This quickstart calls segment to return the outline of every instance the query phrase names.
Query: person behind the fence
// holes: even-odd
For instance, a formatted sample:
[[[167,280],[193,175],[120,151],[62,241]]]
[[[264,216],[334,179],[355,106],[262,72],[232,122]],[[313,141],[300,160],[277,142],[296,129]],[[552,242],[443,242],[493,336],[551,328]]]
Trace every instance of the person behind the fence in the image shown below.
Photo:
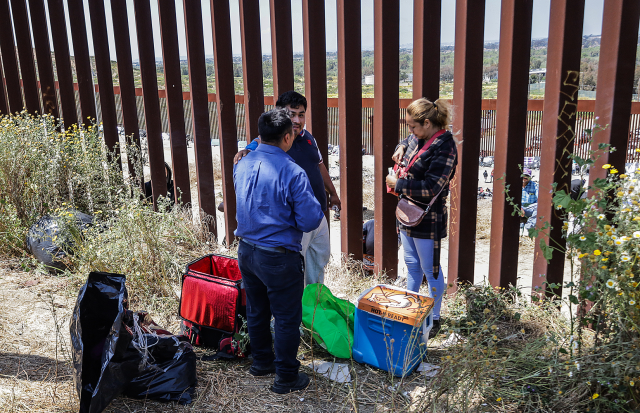
[[[305,97],[294,91],[289,91],[280,95],[276,103],[276,107],[285,108],[290,110],[295,140],[291,148],[287,153],[291,156],[296,163],[304,169],[308,176],[315,195],[323,210],[327,210],[327,191],[330,196],[329,207],[336,206],[340,209],[341,203],[314,138],[309,132],[304,129],[307,106],[307,101]],[[302,251],[305,261],[305,284],[318,283],[324,283],[324,268],[330,260],[330,240],[327,220],[323,219],[319,227],[305,233],[302,242]],[[236,163],[251,151],[256,149],[260,142],[260,136],[235,156],[234,161]]]
[[[302,317],[302,297],[304,286],[304,261],[300,253],[303,234],[317,228],[324,217],[322,209],[316,198],[306,173],[287,153],[296,139],[287,109],[276,108],[261,115],[258,126],[263,143],[234,167],[234,182],[237,206],[237,227],[235,234],[240,240],[238,250],[238,260],[247,298],[247,323],[253,358],[253,363],[249,371],[253,376],[262,376],[275,372],[276,376],[271,390],[277,393],[287,393],[305,388],[309,383],[309,377],[299,371],[300,362],[296,359],[300,338],[299,328]],[[272,348],[270,322],[272,315],[275,320],[275,356]]]
[[[522,175],[523,181],[523,187],[522,191],[521,204],[523,208],[531,204],[537,203],[538,199],[538,184],[531,179],[532,175],[532,171],[528,168],[524,168]]]
[[[167,198],[174,203],[175,199],[174,188],[174,183],[172,179],[172,171],[168,164],[165,161],[165,173],[167,189]],[[144,186],[145,190],[145,197],[148,199],[152,198],[152,185],[151,181],[147,181]]]
[[[447,215],[446,199],[449,192],[448,188],[457,164],[457,152],[456,143],[451,133],[446,129],[450,123],[450,107],[448,102],[440,99],[433,103],[423,97],[411,103],[407,108],[406,122],[412,134],[399,144],[392,158],[397,164],[403,164],[410,168],[402,173],[400,178],[392,174],[387,176],[386,182],[398,195],[410,197],[424,205],[437,197],[430,210],[418,225],[411,228],[398,223],[408,272],[407,290],[418,291],[423,281],[423,273],[427,280],[430,296],[435,299],[433,314],[434,326],[430,335],[436,335],[440,327],[440,310],[445,287],[444,277],[440,264],[440,247],[441,239],[447,236]]]

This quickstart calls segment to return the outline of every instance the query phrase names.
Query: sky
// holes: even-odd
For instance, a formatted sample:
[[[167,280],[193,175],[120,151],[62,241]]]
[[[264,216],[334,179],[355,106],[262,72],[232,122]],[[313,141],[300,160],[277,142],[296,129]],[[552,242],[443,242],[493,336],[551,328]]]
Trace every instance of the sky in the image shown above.
[[[550,6],[550,0],[534,0],[532,38],[548,38]],[[586,0],[584,26],[583,34],[600,35],[602,26],[603,0]],[[362,50],[373,50],[374,28],[373,0],[361,0]],[[485,42],[498,41],[500,29],[500,0],[486,0],[485,27]],[[455,0],[442,0],[441,44],[446,45],[454,44],[455,23]],[[408,46],[412,45],[413,7],[413,0],[400,0],[400,39],[399,46]],[[332,52],[337,50],[337,20],[335,0],[325,0],[326,13],[325,17],[327,50]],[[291,0],[292,10],[292,32],[294,53],[303,53],[302,24],[302,0]],[[262,50],[265,55],[271,54],[269,19],[269,0],[259,0],[261,18]],[[241,55],[241,48],[238,0],[230,0],[233,55]],[[203,11],[203,18],[205,45],[205,53],[209,56],[213,55],[213,47],[209,0],[201,0]],[[180,52],[180,56],[186,56],[186,43],[185,39],[182,0],[176,0]],[[155,46],[155,55],[160,59],[162,55],[157,4],[155,0],[151,0]],[[135,22],[133,10],[133,0],[127,0],[133,59],[137,60],[138,51],[135,33]],[[114,61],[116,57],[114,42],[110,0],[105,0],[105,6],[111,56]],[[88,0],[84,0],[86,24],[89,34],[89,51],[93,56],[93,48],[88,10]],[[65,0],[65,12],[67,16],[67,28],[70,33],[67,5]]]

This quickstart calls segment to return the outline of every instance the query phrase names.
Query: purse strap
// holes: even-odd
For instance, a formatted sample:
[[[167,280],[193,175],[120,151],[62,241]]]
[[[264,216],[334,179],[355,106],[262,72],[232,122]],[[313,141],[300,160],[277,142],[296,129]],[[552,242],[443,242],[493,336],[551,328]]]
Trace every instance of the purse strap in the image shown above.
[[[423,146],[418,152],[417,146],[408,164],[402,171],[406,176],[413,165],[422,154],[429,148],[436,138],[447,132],[443,129],[434,134]],[[416,135],[411,135],[414,137]]]

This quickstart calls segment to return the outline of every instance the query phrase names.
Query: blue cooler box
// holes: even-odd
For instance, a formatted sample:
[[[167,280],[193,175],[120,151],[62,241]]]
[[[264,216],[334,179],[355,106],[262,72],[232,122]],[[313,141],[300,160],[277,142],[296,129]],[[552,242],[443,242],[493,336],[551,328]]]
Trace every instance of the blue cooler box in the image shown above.
[[[424,295],[389,285],[378,285],[367,290],[359,297],[355,315],[353,355],[354,360],[360,363],[365,363],[392,373],[399,378],[411,373],[420,363],[426,354],[428,334],[432,327],[432,312],[434,300]]]

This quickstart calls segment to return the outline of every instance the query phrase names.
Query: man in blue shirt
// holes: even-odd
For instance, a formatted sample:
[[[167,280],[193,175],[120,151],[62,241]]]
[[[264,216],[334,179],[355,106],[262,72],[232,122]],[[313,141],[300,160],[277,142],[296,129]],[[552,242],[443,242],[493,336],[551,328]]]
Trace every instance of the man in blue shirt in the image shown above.
[[[233,168],[237,207],[237,229],[234,234],[239,238],[238,259],[247,298],[247,323],[253,357],[250,373],[256,377],[276,372],[276,377],[270,390],[282,394],[306,388],[309,383],[309,376],[298,371],[300,364],[296,357],[300,339],[299,328],[302,317],[302,295],[304,287],[304,262],[300,253],[303,233],[317,228],[324,217],[321,207],[314,195],[306,173],[287,153],[295,140],[289,113],[286,109],[277,108],[263,114],[260,118],[258,127],[263,143]],[[272,349],[272,338],[270,330],[270,321],[273,314],[275,321],[275,357]]]
[[[523,178],[523,185],[521,202],[521,206],[525,207],[531,204],[537,203],[538,197],[538,185],[531,180],[532,175],[532,171],[528,168],[524,168],[522,176]]]
[[[276,107],[285,108],[290,111],[293,126],[294,140],[291,149],[286,153],[306,172],[316,198],[321,206],[323,212],[327,210],[327,199],[326,192],[330,194],[329,206],[336,206],[340,209],[341,203],[323,160],[314,137],[304,129],[307,104],[306,98],[295,91],[289,91],[280,95],[276,103]],[[324,283],[324,268],[330,260],[330,241],[327,220],[323,219],[318,227],[304,233],[302,241],[302,253],[305,260],[305,284],[318,283]],[[258,147],[260,140],[259,136],[243,150],[239,151],[234,160],[236,163],[244,156]]]

